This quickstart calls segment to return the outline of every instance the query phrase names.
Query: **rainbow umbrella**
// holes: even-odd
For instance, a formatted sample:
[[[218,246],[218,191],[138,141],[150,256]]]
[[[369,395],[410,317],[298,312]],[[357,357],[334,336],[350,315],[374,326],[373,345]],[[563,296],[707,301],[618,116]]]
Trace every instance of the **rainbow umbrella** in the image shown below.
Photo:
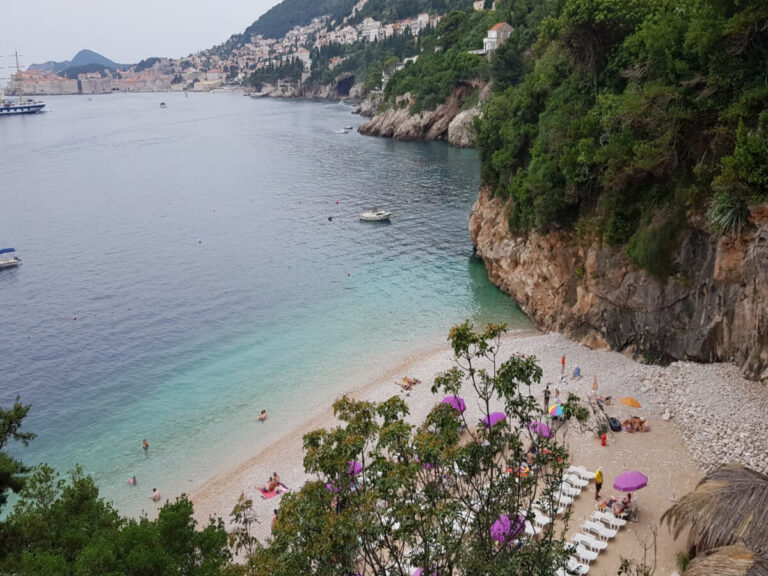
[[[447,404],[451,406],[460,413],[464,413],[466,409],[466,404],[462,397],[454,396],[449,396],[444,398],[441,402],[443,404]]]
[[[561,405],[559,404],[555,404],[551,406],[550,405],[549,412],[550,416],[555,417],[562,417],[563,415],[563,410]]]
[[[481,421],[486,427],[490,428],[501,422],[506,420],[506,415],[502,412],[492,412]]]

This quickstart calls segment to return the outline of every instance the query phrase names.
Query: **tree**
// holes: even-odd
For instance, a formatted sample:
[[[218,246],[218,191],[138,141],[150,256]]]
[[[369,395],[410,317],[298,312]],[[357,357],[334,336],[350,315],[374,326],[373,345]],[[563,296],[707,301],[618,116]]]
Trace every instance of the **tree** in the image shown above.
[[[7,500],[8,490],[18,493],[23,488],[24,482],[24,473],[29,470],[19,461],[7,455],[4,450],[11,441],[19,442],[26,447],[35,438],[35,434],[30,432],[20,432],[23,421],[30,409],[30,405],[22,405],[18,395],[13,405],[10,409],[0,407],[0,511]]]
[[[76,467],[65,481],[48,466],[40,466],[31,474],[12,513],[0,526],[0,573],[76,575],[87,574],[117,574],[133,576],[167,575],[210,576],[218,575],[230,559],[226,532],[220,519],[212,520],[201,530],[197,530],[191,502],[184,496],[166,504],[160,509],[157,520],[122,518],[110,504],[101,499],[95,482]]]
[[[567,452],[557,438],[562,422],[554,426],[552,438],[539,437],[530,425],[543,416],[529,386],[541,380],[542,372],[533,357],[513,356],[502,363],[497,351],[505,326],[489,326],[480,333],[467,323],[452,328],[449,338],[456,358],[456,367],[436,377],[431,391],[454,396],[471,386],[484,416],[502,408],[505,420],[491,426],[472,422],[447,403],[438,403],[419,426],[407,423],[408,405],[400,396],[378,403],[358,401],[345,397],[334,403],[334,412],[342,424],[330,430],[316,430],[304,436],[305,469],[316,476],[298,492],[284,496],[273,540],[253,558],[259,574],[350,574],[407,575],[420,566],[428,573],[552,574],[564,561],[564,535],[567,522],[547,525],[537,539],[528,540],[522,535],[524,518],[533,519],[532,505],[550,509],[567,460]],[[503,515],[510,517],[516,533],[496,541],[489,529]],[[539,446],[535,458],[536,474],[531,474],[522,467],[530,444]],[[572,398],[566,405],[565,418],[574,414],[578,399]]]

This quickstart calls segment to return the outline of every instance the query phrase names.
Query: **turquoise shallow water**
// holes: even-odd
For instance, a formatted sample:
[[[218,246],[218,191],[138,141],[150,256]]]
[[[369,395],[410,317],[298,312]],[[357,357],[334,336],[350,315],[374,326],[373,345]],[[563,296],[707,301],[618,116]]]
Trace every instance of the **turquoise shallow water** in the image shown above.
[[[335,133],[341,126],[360,123],[346,104],[251,100],[234,94],[145,94],[50,98],[46,115],[0,122],[0,245],[16,247],[25,263],[17,270],[0,272],[0,403],[7,404],[18,394],[33,407],[26,425],[39,436],[29,448],[14,452],[28,463],[46,461],[63,471],[80,462],[124,513],[139,513],[153,484],[167,495],[191,491],[329,405],[337,394],[393,367],[408,356],[444,344],[449,326],[468,318],[478,323],[506,321],[513,329],[530,327],[520,310],[488,282],[483,264],[473,257],[466,223],[479,184],[477,154],[438,143],[403,143]],[[376,204],[393,210],[392,224],[360,223],[357,213]],[[263,406],[271,415],[266,424],[259,426],[254,417]],[[124,480],[135,473],[141,486],[132,490]],[[151,444],[147,455],[139,448],[145,436]]]

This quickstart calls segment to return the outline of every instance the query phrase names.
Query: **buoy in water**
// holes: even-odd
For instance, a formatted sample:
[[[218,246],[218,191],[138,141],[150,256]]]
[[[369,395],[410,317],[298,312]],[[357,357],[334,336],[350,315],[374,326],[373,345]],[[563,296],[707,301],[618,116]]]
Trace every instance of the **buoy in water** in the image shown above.
[[[333,217],[331,216],[329,216],[328,219],[328,221],[333,221]]]

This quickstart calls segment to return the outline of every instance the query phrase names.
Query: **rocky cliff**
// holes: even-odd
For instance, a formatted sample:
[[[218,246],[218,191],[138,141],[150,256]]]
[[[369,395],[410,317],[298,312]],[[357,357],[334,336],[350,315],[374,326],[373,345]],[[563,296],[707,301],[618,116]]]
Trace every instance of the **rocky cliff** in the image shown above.
[[[412,114],[408,95],[399,97],[396,106],[374,115],[371,121],[361,125],[358,129],[361,134],[404,140],[446,140],[454,146],[463,147],[473,147],[476,140],[472,127],[473,119],[480,114],[481,107],[490,91],[488,86],[482,85],[463,84],[455,87],[447,101],[433,110]],[[478,104],[462,111],[463,104],[476,88],[481,88]],[[363,106],[362,110],[371,109]]]
[[[568,232],[515,234],[509,231],[508,220],[509,205],[482,189],[470,216],[470,234],[479,256],[484,260],[491,280],[514,299],[541,330],[561,332],[592,347],[609,347],[654,361],[681,359],[706,362],[729,361],[737,363],[748,378],[768,381],[768,205],[752,210],[753,227],[741,237],[715,237],[700,227],[693,226],[683,234],[675,263],[678,274],[664,281],[657,280],[635,267],[624,251],[613,249],[596,240],[583,240]]]

